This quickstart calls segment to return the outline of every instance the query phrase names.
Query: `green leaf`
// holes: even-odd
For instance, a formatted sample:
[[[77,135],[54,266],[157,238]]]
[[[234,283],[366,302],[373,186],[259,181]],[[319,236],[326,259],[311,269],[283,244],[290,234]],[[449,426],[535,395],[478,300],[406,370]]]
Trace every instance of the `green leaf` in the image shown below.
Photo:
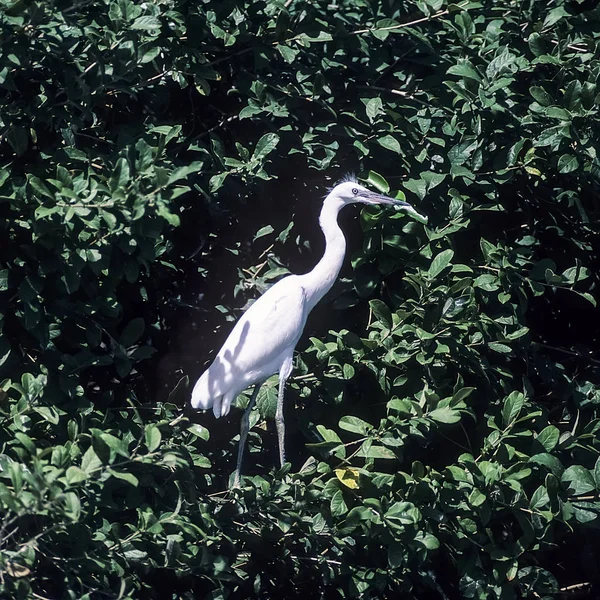
[[[553,100],[552,98],[544,88],[537,86],[532,86],[529,90],[530,94],[540,105],[544,106],[548,106],[552,104]]]
[[[102,462],[98,457],[92,446],[90,446],[83,455],[81,465],[81,469],[88,475],[90,475],[102,467]]]
[[[66,480],[69,485],[74,485],[83,481],[88,478],[88,474],[82,469],[78,467],[74,466],[70,466],[66,472]]]
[[[38,406],[33,409],[39,414],[48,422],[52,424],[57,425],[60,421],[60,416],[55,407],[49,406]]]
[[[596,461],[593,473],[593,476],[596,484],[596,488],[600,491],[600,456]]]
[[[503,425],[506,426],[512,425],[519,415],[525,403],[525,396],[520,392],[514,391],[505,399],[502,411]]]
[[[539,486],[533,494],[532,494],[530,502],[530,509],[535,510],[544,507],[550,503],[550,499],[548,494],[544,486]]]
[[[546,452],[551,452],[556,446],[559,440],[560,435],[560,431],[555,426],[549,425],[540,432],[535,439],[542,446]]]
[[[116,453],[126,458],[129,458],[129,453],[127,449],[127,445],[124,440],[120,439],[113,435],[103,432],[99,434],[103,442],[112,450]]]
[[[559,157],[558,163],[558,168],[559,172],[564,174],[572,172],[578,169],[579,165],[577,158],[568,154],[564,154]]]
[[[108,468],[108,472],[112,475],[111,476],[128,483],[134,487],[136,487],[139,485],[139,481],[137,477],[131,473],[123,471],[115,471],[114,469]]]
[[[393,325],[392,313],[386,304],[382,301],[377,299],[369,300],[369,305],[371,309],[377,320],[382,322],[387,329],[391,329]]]
[[[149,452],[153,452],[159,447],[161,440],[161,433],[159,429],[156,425],[152,424],[148,424],[145,428],[145,442]]]
[[[564,471],[561,477],[561,481],[563,484],[567,484],[572,494],[577,495],[586,494],[595,490],[596,486],[592,473],[587,469],[580,465],[572,465]]]
[[[210,433],[208,429],[199,424],[194,424],[187,428],[187,431],[195,436],[200,438],[204,440],[204,441],[208,441],[210,437]]]
[[[140,16],[131,24],[130,28],[133,30],[147,30],[160,29],[161,23],[159,19],[155,17],[151,16]]]
[[[429,533],[423,531],[419,531],[415,537],[415,541],[421,544],[428,550],[436,550],[440,547],[440,543],[437,537]]]
[[[533,33],[528,37],[528,42],[529,48],[533,54],[537,57],[544,55],[546,52],[546,45],[543,36],[538,33]]]
[[[355,374],[355,370],[353,366],[349,364],[344,364],[342,369],[344,380],[349,380],[353,378]]]
[[[559,21],[565,17],[569,17],[569,13],[561,5],[549,11],[546,15],[543,24],[543,29],[547,29],[551,27]]]
[[[110,180],[110,188],[113,192],[119,190],[124,190],[126,187],[130,179],[130,170],[129,163],[126,158],[121,157],[118,160]]]
[[[476,388],[474,387],[463,387],[454,393],[452,400],[452,406],[464,401]]]
[[[274,229],[270,224],[259,229],[255,235],[253,239],[255,241],[260,238],[270,234],[274,232]]]
[[[448,69],[447,73],[474,80],[474,81],[481,82],[481,77],[474,67],[471,62],[467,61],[461,61],[459,64],[453,65]]]
[[[451,424],[460,421],[460,412],[456,410],[449,407],[436,408],[427,415],[435,421],[443,423]]]
[[[348,508],[344,500],[342,490],[337,490],[331,499],[330,504],[330,509],[332,516],[342,516],[348,512]]]
[[[366,106],[366,113],[369,120],[372,123],[375,119],[382,111],[382,102],[380,98],[372,98],[367,101]]]
[[[407,189],[416,195],[422,200],[425,197],[427,189],[427,183],[422,179],[409,179],[401,184]]]
[[[353,433],[360,435],[365,435],[372,427],[369,423],[357,417],[351,416],[345,416],[340,419],[339,423],[339,427],[344,430]]]
[[[398,457],[396,455],[393,451],[386,447],[370,443],[371,440],[367,440],[361,447],[357,455],[363,457],[368,458],[390,460],[397,460]]]
[[[569,110],[574,111],[578,110],[580,107],[581,102],[580,102],[582,90],[582,86],[580,80],[573,80],[567,84],[564,94],[564,103]]]
[[[276,47],[278,52],[279,52],[287,64],[292,64],[295,59],[298,54],[298,50],[294,49],[287,45],[282,44],[278,44]]]
[[[404,525],[411,525],[416,523],[421,519],[420,511],[411,502],[401,501],[392,504],[384,515],[386,520],[395,520]]]
[[[436,277],[449,266],[451,262],[454,255],[454,250],[448,249],[441,252],[434,257],[427,272],[427,276],[429,279],[433,279]]]
[[[81,504],[79,498],[77,494],[73,492],[67,492],[59,497],[65,507],[65,511],[69,518],[74,521],[78,521],[81,513]]]
[[[54,196],[46,185],[42,180],[35,176],[32,175],[28,177],[28,182],[32,189],[36,192],[41,196],[52,199],[54,198]],[[45,210],[49,210],[53,209],[52,213],[53,212],[57,211],[57,207],[50,207]],[[37,208],[36,210],[36,216],[42,217],[45,215],[39,215]]]
[[[317,425],[317,429],[320,434],[323,438],[325,442],[332,442],[342,444],[342,440],[339,437],[336,432],[321,425]]]
[[[468,500],[470,505],[474,507],[478,507],[484,504],[487,499],[486,495],[482,493],[479,489],[474,489],[469,496]]]
[[[155,59],[155,58],[161,54],[161,47],[153,47],[145,50],[141,58],[141,63],[143,64],[148,63]]]
[[[559,478],[564,470],[564,468],[562,464],[558,458],[548,453],[542,453],[534,455],[530,458],[530,462],[540,465],[548,469],[555,477]]]
[[[256,145],[252,159],[257,160],[262,159],[273,151],[279,142],[280,139],[278,135],[274,133],[267,133],[260,138]]]
[[[376,172],[371,170],[368,170],[367,177],[366,181],[371,185],[377,189],[380,193],[384,194],[388,194],[390,190],[390,186],[383,176]]]
[[[168,144],[172,140],[178,137],[181,132],[182,126],[180,125],[170,126],[172,125],[166,125],[162,126],[158,126],[148,129],[149,133],[155,133],[165,137],[164,144]]]
[[[397,154],[401,154],[401,148],[399,143],[393,136],[389,135],[385,135],[384,137],[378,139],[377,142],[383,147]]]
[[[505,344],[497,342],[489,342],[488,345],[489,348],[494,351],[503,354],[510,354],[512,351],[511,347]]]

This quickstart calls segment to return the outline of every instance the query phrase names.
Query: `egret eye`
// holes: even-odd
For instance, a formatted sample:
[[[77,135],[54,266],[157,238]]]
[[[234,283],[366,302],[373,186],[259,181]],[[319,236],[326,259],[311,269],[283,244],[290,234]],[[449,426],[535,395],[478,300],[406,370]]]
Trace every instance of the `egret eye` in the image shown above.
[[[359,191],[357,188],[352,188],[352,191],[353,195],[358,195]]]

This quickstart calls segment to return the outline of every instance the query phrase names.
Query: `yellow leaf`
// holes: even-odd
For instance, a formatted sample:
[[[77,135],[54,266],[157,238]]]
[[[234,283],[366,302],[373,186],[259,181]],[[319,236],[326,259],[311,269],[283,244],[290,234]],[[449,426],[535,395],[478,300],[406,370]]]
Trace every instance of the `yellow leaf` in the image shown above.
[[[335,473],[339,481],[347,487],[351,489],[359,489],[359,483],[358,483],[360,471],[359,469],[351,467],[347,467],[345,468],[335,469]]]
[[[542,175],[541,171],[536,168],[528,166],[525,166],[525,169],[529,174],[534,175],[539,177]]]
[[[11,577],[18,578],[27,577],[30,573],[30,569],[27,567],[14,562],[7,562],[6,567],[6,571]]]

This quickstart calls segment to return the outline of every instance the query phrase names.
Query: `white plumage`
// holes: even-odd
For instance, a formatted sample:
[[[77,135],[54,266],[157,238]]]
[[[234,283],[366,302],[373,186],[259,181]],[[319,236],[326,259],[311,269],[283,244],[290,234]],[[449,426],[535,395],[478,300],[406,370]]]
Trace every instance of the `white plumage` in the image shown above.
[[[369,204],[390,204],[398,206],[421,220],[425,220],[409,204],[369,191],[354,180],[347,180],[334,187],[324,201],[319,220],[325,239],[325,253],[313,270],[303,275],[290,275],[279,281],[263,294],[241,317],[210,366],[194,385],[191,402],[193,408],[207,410],[212,408],[216,418],[227,415],[236,396],[247,387],[256,384],[251,399],[242,419],[237,465],[233,485],[238,488],[244,448],[249,426],[249,416],[261,384],[273,374],[279,373],[279,389],[276,416],[281,466],[285,463],[283,404],[285,383],[292,370],[293,352],[300,338],[310,311],[333,285],[343,263],[346,247],[345,238],[337,222],[338,211],[348,204],[359,202]]]
[[[300,277],[292,275],[277,282],[249,307],[239,320],[207,371],[200,378],[192,391],[192,407],[206,410],[212,407],[215,417],[219,418],[228,414],[232,403],[240,392],[255,383],[263,381],[270,376],[281,371],[292,359],[293,351],[301,335],[308,315],[307,304],[307,296]]]

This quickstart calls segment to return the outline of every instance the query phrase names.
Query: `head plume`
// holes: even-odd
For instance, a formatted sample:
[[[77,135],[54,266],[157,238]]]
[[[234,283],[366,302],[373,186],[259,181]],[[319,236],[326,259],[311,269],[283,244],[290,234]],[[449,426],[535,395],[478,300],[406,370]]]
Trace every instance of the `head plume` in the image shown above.
[[[335,182],[332,186],[328,188],[328,193],[332,191],[337,185],[344,183],[359,183],[358,179],[354,173],[347,173],[341,178]]]

